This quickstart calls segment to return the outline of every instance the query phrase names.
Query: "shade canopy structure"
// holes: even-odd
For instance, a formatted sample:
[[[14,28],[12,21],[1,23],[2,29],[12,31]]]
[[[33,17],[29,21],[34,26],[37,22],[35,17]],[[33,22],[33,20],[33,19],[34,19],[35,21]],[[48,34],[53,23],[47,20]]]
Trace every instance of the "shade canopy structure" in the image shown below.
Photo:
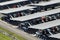
[[[37,4],[28,4],[31,5],[37,5],[44,6],[53,4],[58,3],[60,3],[60,0],[50,0],[52,1],[45,2],[41,2]]]
[[[13,1],[9,1],[0,3],[0,6],[7,5],[7,4],[11,4],[19,2],[27,1],[29,0],[11,0]]]
[[[44,23],[32,26],[29,26],[29,28],[39,29],[43,29],[41,30],[49,28],[59,25],[60,25],[60,19],[59,19],[57,20],[56,20]]]
[[[56,33],[58,34],[51,35],[48,37],[56,38],[60,39],[60,33]]]
[[[15,8],[3,10],[0,11],[0,13],[2,13],[6,14],[18,11],[22,11],[23,10],[35,8],[36,7],[29,6],[25,5],[27,6],[18,7],[20,8]]]
[[[60,8],[56,9],[55,9],[48,11],[35,13],[30,15],[19,17],[15,18],[11,18],[11,20],[22,21],[28,20],[40,17],[53,14],[58,13],[60,13]]]

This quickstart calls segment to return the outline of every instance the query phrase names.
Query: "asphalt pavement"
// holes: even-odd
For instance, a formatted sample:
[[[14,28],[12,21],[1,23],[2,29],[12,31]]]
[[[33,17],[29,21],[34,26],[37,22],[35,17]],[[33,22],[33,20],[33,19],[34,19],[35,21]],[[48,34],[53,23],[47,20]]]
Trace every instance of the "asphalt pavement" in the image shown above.
[[[0,21],[0,27],[2,27],[6,29],[19,35],[20,35],[28,40],[40,40],[40,39],[33,36],[21,30],[14,28],[13,25],[10,24],[1,20]]]

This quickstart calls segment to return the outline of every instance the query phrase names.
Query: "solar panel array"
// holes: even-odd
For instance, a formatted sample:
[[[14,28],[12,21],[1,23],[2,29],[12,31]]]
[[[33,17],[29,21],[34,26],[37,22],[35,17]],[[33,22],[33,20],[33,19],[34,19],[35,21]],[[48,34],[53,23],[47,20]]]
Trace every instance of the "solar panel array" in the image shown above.
[[[1,3],[0,3],[0,13],[3,14],[5,16],[1,17],[2,18],[2,20],[6,21],[7,22],[11,23],[11,24],[16,25],[18,26],[18,28],[23,29],[25,31],[28,32],[29,29],[34,29],[34,30],[37,30],[34,32],[33,33],[36,34],[36,36],[40,37],[40,38],[42,38],[42,39],[46,39],[46,36],[48,36],[59,33],[60,31],[59,31],[60,29],[59,29],[60,28],[60,23],[59,22],[60,22],[60,0],[0,0]],[[42,36],[40,35],[41,32],[43,34]],[[43,37],[43,35],[45,35],[45,38],[42,38]],[[34,31],[32,30],[32,31]],[[54,32],[54,31],[56,31]],[[56,33],[56,32],[58,32]],[[59,30],[58,29],[59,29]],[[31,31],[30,31],[31,32]],[[41,31],[42,31],[42,32]],[[45,33],[46,32],[46,33]],[[40,37],[41,36],[41,37]]]

